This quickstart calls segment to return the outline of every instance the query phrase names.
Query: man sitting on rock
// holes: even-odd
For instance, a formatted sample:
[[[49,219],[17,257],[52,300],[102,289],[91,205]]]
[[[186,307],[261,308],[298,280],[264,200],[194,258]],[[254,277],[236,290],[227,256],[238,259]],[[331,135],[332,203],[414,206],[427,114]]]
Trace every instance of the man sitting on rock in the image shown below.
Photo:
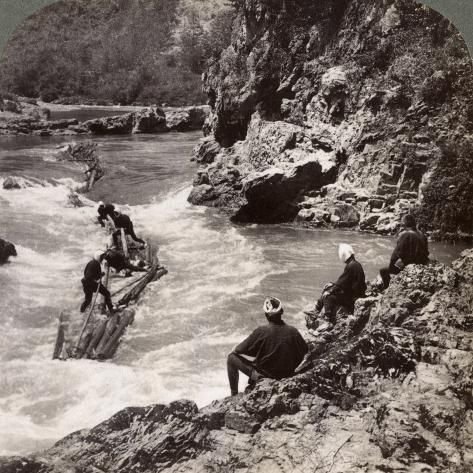
[[[5,240],[0,238],[0,265],[2,265],[9,262],[8,261],[9,257],[15,257],[17,256],[17,252],[15,246],[11,243]]]
[[[251,335],[238,345],[234,349],[227,357],[227,369],[231,393],[232,397],[238,393],[239,370],[250,378],[249,385],[263,377],[275,379],[280,379],[293,376],[296,368],[301,362],[308,350],[308,346],[296,328],[288,325],[281,319],[283,312],[281,301],[276,298],[271,297],[264,300],[264,312],[269,323],[254,330]]]
[[[355,258],[354,250],[351,245],[345,244],[340,244],[338,253],[341,262],[345,264],[345,268],[342,274],[334,284],[330,283],[325,286],[321,298],[317,301],[316,310],[321,311],[324,307],[324,315],[332,325],[336,322],[336,314],[339,307],[343,307],[348,313],[353,313],[355,300],[365,296],[366,287],[365,274],[362,266]]]
[[[143,266],[136,266],[131,264],[130,260],[126,258],[123,254],[118,251],[114,249],[109,249],[101,256],[100,261],[104,260],[108,262],[109,266],[115,270],[118,273],[123,270],[125,270],[125,277],[130,277],[133,271],[140,272],[145,272],[148,270]]]
[[[389,266],[380,269],[380,273],[383,283],[383,288],[386,289],[390,283],[390,275],[399,273],[406,266],[410,264],[420,264],[424,265],[428,263],[429,259],[428,241],[425,235],[416,228],[416,223],[415,218],[409,214],[404,216],[403,223],[405,230],[400,233],[396,246],[391,256]]]

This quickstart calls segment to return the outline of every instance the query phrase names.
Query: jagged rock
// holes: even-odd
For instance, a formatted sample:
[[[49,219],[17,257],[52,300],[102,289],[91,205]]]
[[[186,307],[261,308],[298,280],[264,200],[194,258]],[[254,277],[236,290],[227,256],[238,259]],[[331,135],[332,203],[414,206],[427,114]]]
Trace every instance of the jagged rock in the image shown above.
[[[235,214],[235,220],[245,222],[260,222],[271,223],[285,221],[294,219],[298,212],[297,206],[294,202],[301,189],[320,188],[329,180],[336,168],[335,163],[320,160],[315,155],[313,159],[308,158],[304,161],[297,162],[293,165],[289,165],[284,169],[272,168],[262,172],[250,174],[243,182],[243,192],[247,203]]]
[[[365,215],[361,220],[359,225],[361,230],[375,229],[379,220],[380,216],[380,214],[375,214],[372,213]]]
[[[313,219],[314,215],[314,211],[310,209],[301,209],[297,215],[296,220],[299,221],[310,221]]]
[[[160,108],[154,107],[149,107],[151,108],[144,109],[138,112],[132,114],[133,123],[131,132],[134,134],[145,133],[154,133],[161,132],[166,130],[166,120],[164,112]]]
[[[83,122],[82,126],[86,127],[91,133],[100,135],[107,134],[153,133],[166,131],[165,124],[165,115],[161,108],[151,107],[139,111],[117,116],[96,119]]]
[[[207,202],[213,198],[215,198],[215,194],[213,192],[213,186],[206,184],[199,184],[198,186],[193,188],[187,200],[191,203],[195,205],[200,205],[204,202]]]
[[[194,149],[194,156],[197,163],[202,164],[210,164],[214,162],[215,158],[221,149],[220,145],[211,137],[205,137],[199,141],[198,145]]]
[[[309,355],[294,377],[281,380],[262,379],[243,394],[217,401],[200,410],[191,401],[177,401],[168,405],[126,408],[96,427],[71,434],[46,451],[23,458],[1,458],[0,467],[16,473],[35,471],[62,472],[72,468],[86,472],[103,471],[148,473],[155,470],[177,473],[197,471],[225,471],[238,465],[239,471],[279,471],[280,464],[308,472],[329,459],[328,468],[334,471],[469,471],[473,458],[469,453],[473,420],[471,415],[473,378],[472,360],[473,340],[473,250],[467,250],[451,269],[439,263],[424,266],[410,265],[393,278],[390,287],[382,294],[357,300],[354,315],[337,312],[336,323],[330,331],[321,331],[316,311],[307,320],[311,335]],[[450,347],[455,339],[458,347]]]
[[[371,209],[380,208],[385,204],[379,196],[390,206],[399,198],[417,199],[420,186],[428,186],[434,170],[442,158],[444,144],[449,143],[456,149],[457,137],[473,134],[467,108],[472,68],[467,48],[453,27],[437,28],[443,21],[438,14],[428,9],[408,6],[406,2],[389,2],[357,0],[348,9],[342,0],[287,5],[252,0],[240,2],[232,34],[232,43],[203,75],[204,84],[212,109],[204,131],[222,146],[220,153],[228,162],[236,159],[243,179],[255,172],[263,172],[321,151],[335,154],[337,167],[331,182],[352,195],[339,192],[341,201],[355,205],[360,214],[367,213],[359,204],[373,197]],[[234,185],[220,183],[215,189],[218,198],[207,201],[208,205],[224,207],[233,214],[248,203]],[[450,76],[460,70],[463,83],[461,87],[446,90]],[[459,56],[448,54],[442,44],[451,44]],[[329,192],[325,197],[327,204],[332,205],[337,196]],[[250,221],[258,221],[261,213],[245,217]],[[435,30],[442,39],[435,38],[428,32]],[[292,219],[294,214],[288,211],[285,218]],[[298,200],[286,203],[290,208]],[[361,188],[366,193],[359,198]]]
[[[358,211],[354,206],[347,203],[338,203],[331,209],[332,213],[332,218],[337,217],[336,223],[341,227],[353,227],[357,225],[360,219],[360,215]]]
[[[190,107],[182,109],[172,109],[166,110],[166,129],[169,131],[186,131],[197,130],[202,128],[209,114],[210,110],[208,106],[200,106],[198,107]]]
[[[12,176],[8,176],[3,182],[3,188],[7,190],[14,189],[20,189],[21,187],[20,183],[18,182],[17,178],[16,178]]]

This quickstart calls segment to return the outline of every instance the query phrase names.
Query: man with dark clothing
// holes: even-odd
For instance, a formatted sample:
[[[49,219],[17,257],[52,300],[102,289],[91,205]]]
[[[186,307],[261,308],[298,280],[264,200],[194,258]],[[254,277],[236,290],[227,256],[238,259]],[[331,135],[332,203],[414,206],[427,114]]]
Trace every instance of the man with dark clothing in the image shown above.
[[[115,208],[113,204],[104,204],[103,202],[99,202],[99,205],[97,210],[98,214],[98,221],[103,228],[105,226],[105,222],[108,220],[108,216],[112,217],[114,212]]]
[[[389,266],[380,269],[380,274],[383,282],[384,290],[390,285],[390,275],[399,273],[406,266],[410,264],[420,264],[424,265],[428,263],[429,259],[428,241],[425,235],[416,228],[416,222],[413,216],[407,214],[403,220],[405,230],[400,233],[396,246],[391,256]]]
[[[127,276],[131,275],[131,271],[144,272],[148,271],[144,267],[136,266],[130,263],[129,259],[126,258],[123,254],[116,250],[110,249],[103,254],[102,259],[107,261],[110,267],[112,267],[117,273],[125,269]]]
[[[113,233],[115,245],[117,246],[117,238],[120,233],[120,229],[123,228],[125,232],[125,235],[129,235],[135,241],[145,246],[145,241],[137,237],[134,231],[133,224],[129,216],[127,215],[116,212],[114,212],[112,216],[114,222],[117,229],[117,231]]]
[[[354,304],[357,299],[365,296],[366,287],[365,274],[362,265],[355,259],[354,250],[350,245],[344,244],[339,244],[339,258],[345,264],[345,268],[342,274],[334,284],[327,285],[324,289],[322,296],[318,301],[316,308],[320,311],[323,306],[325,315],[330,322],[334,323],[337,310],[342,305],[349,313],[353,313],[354,309]]]
[[[249,376],[250,382],[265,377],[276,379],[280,379],[293,376],[296,368],[301,362],[308,350],[307,344],[296,328],[285,324],[282,320],[283,309],[280,301],[275,298],[269,298],[265,300],[264,307],[265,314],[268,321],[268,325],[258,327],[251,335],[238,345],[234,349],[227,357],[227,369],[230,387],[232,395],[236,395],[238,391],[239,371]]]
[[[104,296],[105,303],[111,315],[115,312],[112,304],[110,292],[102,285],[100,281],[103,274],[100,262],[103,254],[102,250],[95,253],[94,258],[86,266],[84,272],[84,277],[81,282],[82,282],[85,299],[80,308],[80,312],[84,312],[91,302],[94,294],[99,287],[99,293]]]

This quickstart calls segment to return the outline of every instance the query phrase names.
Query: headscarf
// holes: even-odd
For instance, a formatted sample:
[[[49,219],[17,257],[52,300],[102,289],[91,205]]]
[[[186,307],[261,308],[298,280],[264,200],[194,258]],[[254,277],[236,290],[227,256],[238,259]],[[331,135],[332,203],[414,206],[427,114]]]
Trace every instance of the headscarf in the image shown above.
[[[354,256],[354,251],[351,245],[343,243],[342,242],[339,246],[338,253],[340,259],[342,263],[345,263],[353,254]]]

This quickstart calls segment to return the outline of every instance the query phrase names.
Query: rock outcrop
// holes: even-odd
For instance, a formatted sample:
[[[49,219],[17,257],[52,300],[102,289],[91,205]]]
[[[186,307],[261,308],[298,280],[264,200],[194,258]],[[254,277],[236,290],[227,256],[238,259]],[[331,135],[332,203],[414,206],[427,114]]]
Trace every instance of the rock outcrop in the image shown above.
[[[264,209],[250,204],[252,186],[245,185],[258,173],[258,188],[264,179],[272,189],[275,181],[274,168],[286,174],[293,163],[327,154],[334,167],[324,180],[315,172],[313,181],[302,179],[297,190],[280,196],[278,205],[290,210],[279,212],[277,220],[287,221],[296,220],[312,226],[327,225],[358,228],[381,233],[393,233],[398,229],[400,216],[422,203],[423,191],[439,162],[445,159],[444,147],[473,132],[473,125],[469,118],[470,98],[473,89],[471,62],[466,45],[453,25],[429,8],[408,0],[330,0],[322,2],[271,2],[264,0],[245,0],[238,3],[238,14],[234,26],[232,43],[208,69],[204,76],[204,87],[209,96],[212,113],[203,130],[223,149],[209,160],[200,160],[201,147],[197,150],[196,159],[207,167],[198,171],[200,175],[208,174],[208,188],[194,190],[189,200],[195,204],[228,207],[236,220],[264,222],[268,220]]]
[[[273,472],[296,471],[351,472],[466,472],[473,468],[472,442],[473,422],[473,250],[468,250],[450,268],[436,262],[426,266],[411,265],[394,278],[384,294],[371,293],[368,297],[357,301],[354,315],[337,314],[337,324],[328,332],[315,316],[307,316],[310,353],[296,376],[279,381],[263,379],[243,394],[217,401],[199,411],[192,401],[177,401],[171,404],[125,409],[94,428],[73,433],[47,451],[25,458],[5,458],[0,460],[1,471],[28,472],[183,472],[209,471]]]
[[[172,131],[189,131],[201,129],[210,111],[208,106],[196,106],[176,109],[169,108],[164,112],[161,108],[155,107],[142,108],[142,110],[121,115],[101,118],[80,122],[76,119],[50,120],[49,110],[38,107],[30,108],[24,113],[20,111],[17,115],[9,116],[7,120],[0,122],[0,135],[7,135],[30,134],[40,136],[62,135],[71,136],[82,134],[105,135],[139,134],[144,133],[160,133]]]
[[[0,265],[2,265],[6,263],[8,263],[10,257],[14,257],[18,255],[17,254],[16,248],[13,243],[10,242],[1,238],[0,239]]]

